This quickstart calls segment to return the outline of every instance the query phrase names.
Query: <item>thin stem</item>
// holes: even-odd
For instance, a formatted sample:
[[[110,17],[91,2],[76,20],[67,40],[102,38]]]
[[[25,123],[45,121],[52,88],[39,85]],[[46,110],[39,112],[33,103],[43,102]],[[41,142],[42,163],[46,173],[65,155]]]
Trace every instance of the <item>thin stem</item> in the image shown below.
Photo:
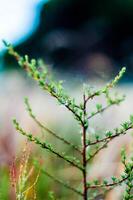
[[[107,105],[101,109],[96,111],[96,112],[93,113],[95,114],[91,114],[89,117],[88,115],[88,119],[90,119],[97,115],[98,114],[100,114],[107,110],[109,108],[115,105],[117,105],[125,99],[120,99],[118,103],[118,100],[114,100],[114,102],[110,104]]]
[[[11,45],[4,44],[7,46],[10,56],[11,54],[18,62],[20,66],[22,66],[27,73],[31,75],[33,79],[35,79],[38,83],[43,80],[41,78],[40,74],[37,78],[35,76],[34,78],[33,70],[31,70],[30,63],[26,61],[24,61],[21,65],[19,62],[20,61],[24,58],[22,57],[15,51]],[[49,90],[49,83],[46,83],[45,81],[44,87],[43,85],[42,89],[46,90],[49,94],[58,100],[58,102],[60,102],[60,98],[59,97],[55,92],[56,91]],[[67,109],[73,113],[76,119],[78,119],[81,124],[82,126],[83,124],[83,122],[81,118],[74,110],[74,109],[71,108],[69,104],[63,104]],[[81,109],[78,105],[75,105],[75,107]]]
[[[97,140],[93,142],[89,142],[86,146],[89,146],[104,142],[108,140],[108,142],[117,137],[121,135],[123,135],[127,133],[125,132],[133,128],[132,122],[126,130],[122,130],[122,131],[114,134],[114,135],[102,138],[102,139]]]
[[[86,129],[87,129],[84,123],[83,126],[83,150],[82,148],[83,153],[82,151],[83,157],[83,199],[86,200],[87,200],[87,180],[86,167],[87,163],[86,158]],[[84,105],[84,121],[85,123],[86,111],[86,105],[85,94],[83,95]]]
[[[117,185],[119,185],[124,182],[129,178],[129,175],[124,178],[119,180],[119,181],[106,184],[105,184],[91,185],[86,188],[88,189],[92,189],[106,187],[113,187]]]
[[[41,147],[41,148],[46,149],[50,152],[57,156],[57,157],[62,158],[62,159],[78,169],[82,171],[83,171],[83,168],[79,162],[78,163],[75,161],[74,161],[71,159],[66,155],[62,153],[60,153],[53,149],[53,147],[51,146],[52,145],[45,142],[41,142],[40,139],[41,138],[36,137],[31,134],[26,132],[20,127],[19,123],[15,120],[13,122],[17,131],[21,133],[22,135],[26,136],[29,141],[33,142]]]
[[[67,183],[66,183],[63,181],[59,179],[58,179],[50,174],[46,171],[43,169],[41,169],[42,174],[43,173],[56,182],[62,185],[68,189],[76,193],[81,196],[83,196],[82,192],[74,188]]]
[[[65,104],[64,106],[70,111],[74,114],[74,116],[78,119],[82,126],[84,125],[82,124],[84,124],[82,119],[81,118],[69,105],[70,104]],[[55,93],[51,92],[51,95],[58,100],[58,97]]]
[[[25,100],[25,104],[28,112],[31,117],[36,123],[39,127],[47,132],[53,136],[66,144],[70,146],[75,150],[81,154],[82,153],[78,146],[75,145],[69,141],[62,137],[58,135],[54,132],[48,128],[42,123],[41,123],[33,113],[32,109],[27,98]]]
[[[108,105],[103,108],[102,109],[97,111],[92,115],[91,115],[87,118],[90,119],[96,115],[101,113],[108,109],[109,108],[113,105],[115,104],[110,104],[112,105]]]
[[[85,104],[91,99],[93,99],[96,95],[97,97],[97,95],[100,91],[101,90],[97,91],[92,94],[85,99]]]
[[[109,140],[107,141],[100,147],[87,159],[87,163],[97,155],[102,149],[106,148],[108,143],[109,143]]]
[[[106,94],[108,90],[113,88],[118,82],[122,77],[126,70],[126,69],[124,66],[119,72],[119,73],[116,77],[115,75],[115,79],[114,79],[103,88],[99,90],[96,91],[86,98],[85,102],[87,103],[90,99],[92,99],[96,96],[98,96],[103,93],[104,94]]]

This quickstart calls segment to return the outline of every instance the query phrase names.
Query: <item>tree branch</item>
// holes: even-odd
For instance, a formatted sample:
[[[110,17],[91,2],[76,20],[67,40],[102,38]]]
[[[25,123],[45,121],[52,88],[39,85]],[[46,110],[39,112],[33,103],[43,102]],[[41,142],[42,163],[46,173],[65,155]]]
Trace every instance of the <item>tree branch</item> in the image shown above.
[[[81,151],[77,146],[70,142],[58,135],[54,132],[49,129],[40,122],[33,113],[32,109],[29,103],[28,98],[25,98],[25,104],[28,112],[32,119],[36,122],[38,126],[47,132],[52,135],[56,138],[68,145],[72,147],[74,149],[81,154],[82,152]]]
[[[115,86],[118,82],[123,76],[126,70],[126,69],[124,66],[119,72],[117,76],[115,76],[115,79],[114,79],[103,88],[99,90],[96,91],[88,96],[85,101],[86,103],[91,99],[92,99],[96,96],[98,96],[102,94],[106,94],[107,91]]]
[[[88,189],[92,189],[106,187],[113,187],[117,185],[119,185],[124,182],[129,178],[129,175],[124,178],[116,182],[115,182],[104,184],[90,185],[86,188]]]
[[[88,146],[94,145],[108,140],[108,142],[117,137],[121,135],[127,134],[126,133],[127,131],[133,128],[133,123],[130,122],[130,123],[127,129],[122,129],[122,131],[116,133],[110,136],[105,137],[101,139],[91,142],[89,141],[87,145]]]
[[[83,144],[82,152],[83,158],[83,169],[84,167],[83,172],[83,199],[86,200],[87,200],[87,172],[86,165],[87,167],[86,152],[86,131],[88,127],[87,125],[86,127],[86,106],[85,95],[84,93],[83,98],[84,113],[83,118],[84,116],[84,124],[82,126],[83,132],[82,130],[83,138],[82,142]]]
[[[47,80],[46,82],[46,78],[47,72],[43,78],[42,74],[37,69],[36,65],[36,61],[32,59],[29,63],[28,56],[22,57],[15,51],[11,45],[4,42],[4,43],[8,49],[9,54],[13,56],[18,62],[19,65],[26,70],[29,75],[35,80],[38,82],[41,87],[54,97],[58,100],[58,102],[65,106],[68,110],[72,112],[77,120],[83,125],[83,121],[82,119],[75,110],[78,109],[82,112],[82,108],[81,110],[80,106],[76,105],[76,103],[73,104],[75,105],[71,105],[71,99],[66,96],[67,97],[66,100],[63,96],[63,92],[62,87],[59,93],[58,94],[58,89],[60,88],[56,87],[56,86],[55,82],[50,81],[52,80]],[[68,101],[68,100],[69,100],[69,104]],[[54,83],[54,87],[53,85]],[[62,101],[63,99],[63,103]],[[59,94],[60,93],[62,94]],[[65,103],[64,101],[65,100]]]
[[[62,185],[68,189],[76,193],[81,196],[83,196],[82,192],[74,188],[67,183],[66,183],[63,181],[56,178],[52,175],[48,173],[48,172],[43,169],[40,170],[40,171],[49,177],[56,182]]]
[[[89,155],[89,159],[88,157],[87,161],[88,162],[94,158],[102,149],[106,148],[108,143],[110,142],[108,141],[106,141],[103,145],[96,150],[93,154]]]
[[[81,170],[82,172],[83,170],[83,168],[81,164],[78,163],[80,163],[79,160],[74,159],[75,161],[72,160],[67,156],[63,154],[58,153],[60,152],[55,151],[51,145],[52,144],[49,144],[45,142],[41,142],[39,138],[36,137],[29,133],[27,133],[21,128],[19,124],[16,120],[15,118],[13,121],[13,122],[17,131],[19,131],[22,135],[26,136],[29,141],[33,142],[38,145],[42,148],[46,149],[52,153],[56,155],[60,158],[61,158],[69,163],[75,167]]]

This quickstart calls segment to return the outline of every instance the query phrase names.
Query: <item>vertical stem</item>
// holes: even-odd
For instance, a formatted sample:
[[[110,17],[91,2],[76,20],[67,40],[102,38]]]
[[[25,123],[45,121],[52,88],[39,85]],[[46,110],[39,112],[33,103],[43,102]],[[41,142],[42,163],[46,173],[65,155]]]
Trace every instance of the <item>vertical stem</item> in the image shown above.
[[[86,129],[87,129],[85,125],[85,123],[83,125],[83,146],[82,150],[83,158],[83,168],[84,166],[83,173],[83,200],[87,200],[87,179],[86,166],[87,162],[86,157]],[[84,122],[85,122],[86,112],[86,106],[85,93],[83,97],[84,103]]]

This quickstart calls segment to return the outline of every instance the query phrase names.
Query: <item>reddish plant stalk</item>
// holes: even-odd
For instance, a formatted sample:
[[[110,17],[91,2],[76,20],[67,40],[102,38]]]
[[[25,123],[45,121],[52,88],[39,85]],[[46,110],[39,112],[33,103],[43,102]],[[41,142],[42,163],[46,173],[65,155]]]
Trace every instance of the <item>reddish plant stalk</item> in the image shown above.
[[[83,158],[83,169],[84,167],[83,172],[83,200],[87,200],[87,178],[86,167],[87,163],[86,156],[86,129],[87,129],[85,125],[85,123],[83,125],[83,142],[82,140],[83,146],[82,150]],[[84,120],[85,122],[86,111],[86,104],[85,95],[83,96],[84,104]]]

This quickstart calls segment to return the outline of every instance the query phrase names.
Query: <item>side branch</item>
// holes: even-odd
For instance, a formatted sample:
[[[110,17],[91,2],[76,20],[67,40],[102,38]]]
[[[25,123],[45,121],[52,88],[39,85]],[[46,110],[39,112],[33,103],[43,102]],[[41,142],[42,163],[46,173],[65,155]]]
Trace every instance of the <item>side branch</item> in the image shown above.
[[[72,159],[66,155],[64,154],[60,154],[59,152],[55,151],[51,145],[52,144],[49,144],[45,142],[41,142],[39,138],[36,137],[29,133],[26,133],[20,126],[18,122],[14,119],[13,122],[17,131],[19,131],[22,135],[26,136],[29,141],[33,142],[41,147],[41,148],[46,149],[55,155],[57,155],[57,157],[61,158],[66,161],[73,166],[81,170],[82,172],[83,170],[83,169],[82,165],[81,165],[79,160],[73,159],[75,160],[74,162],[72,157]]]
[[[87,163],[88,162],[94,158],[102,149],[106,148],[108,143],[109,143],[109,140],[107,141],[101,146],[92,154],[89,154],[89,158],[87,159]]]
[[[92,99],[96,96],[100,96],[101,94],[105,94],[110,90],[108,89],[112,89],[118,82],[123,76],[126,71],[126,69],[124,66],[120,71],[118,75],[116,76],[114,80],[113,80],[109,83],[103,88],[99,90],[95,91],[86,98],[85,103],[86,103],[91,99]]]
[[[117,137],[121,135],[127,134],[126,133],[127,131],[133,128],[133,122],[126,122],[128,123],[126,128],[122,128],[120,131],[116,131],[113,135],[110,131],[111,135],[108,136],[101,139],[99,139],[95,141],[91,142],[90,140],[87,145],[88,146],[94,145],[99,143],[108,141],[108,142]]]
[[[39,170],[44,174],[49,177],[56,182],[60,184],[70,190],[76,193],[81,196],[83,196],[82,192],[74,188],[67,183],[66,183],[63,181],[59,179],[58,179],[52,175],[48,173],[48,172],[43,169]]]
[[[83,121],[82,118],[79,113],[81,113],[83,110],[74,102],[73,104],[73,99],[72,99],[67,95],[65,94],[62,86],[60,82],[58,83],[55,82],[51,80],[48,76],[48,72],[46,70],[44,73],[39,71],[36,66],[36,60],[32,59],[33,60],[29,61],[28,56],[21,57],[13,48],[12,45],[8,44],[5,41],[4,43],[8,49],[9,54],[13,56],[17,61],[20,66],[36,81],[37,81],[39,85],[42,89],[46,91],[52,96],[56,98],[58,102],[65,106],[68,110],[72,112],[77,120],[83,125]]]
[[[112,104],[110,105],[108,105],[104,107],[100,110],[98,110],[89,116],[88,119],[90,119],[96,115],[102,113],[103,112],[112,106]],[[113,103],[113,105],[114,105],[114,104]]]
[[[72,143],[68,141],[62,137],[58,135],[54,132],[49,129],[40,122],[33,113],[32,109],[29,103],[28,98],[25,98],[25,104],[28,112],[31,117],[36,123],[38,126],[47,132],[52,135],[56,138],[68,145],[72,147],[74,149],[81,154],[82,153],[80,149],[75,145]]]
[[[91,185],[89,182],[87,189],[93,189],[98,188],[109,187],[113,187],[117,185],[119,185],[126,181],[126,179],[127,181],[130,175],[126,176],[125,178],[121,179],[120,180],[115,182],[109,183],[104,184],[103,182],[103,184]]]
[[[79,117],[81,116],[76,113],[78,112],[75,112],[74,108],[72,108],[70,103],[67,103],[63,104],[67,109],[73,113],[75,117],[81,124],[82,126],[84,123],[81,117]],[[52,91],[49,93],[54,97],[62,104],[60,101],[61,101],[58,97],[56,93]],[[75,105],[73,106],[77,108],[77,105]]]
[[[92,112],[90,116],[88,116],[88,119],[90,119],[98,114],[102,113],[106,110],[115,105],[119,105],[123,100],[124,102],[125,96],[122,96],[124,97],[113,99],[115,100],[110,99],[110,103],[104,107],[102,109],[102,107],[99,109],[96,110],[98,111]]]

